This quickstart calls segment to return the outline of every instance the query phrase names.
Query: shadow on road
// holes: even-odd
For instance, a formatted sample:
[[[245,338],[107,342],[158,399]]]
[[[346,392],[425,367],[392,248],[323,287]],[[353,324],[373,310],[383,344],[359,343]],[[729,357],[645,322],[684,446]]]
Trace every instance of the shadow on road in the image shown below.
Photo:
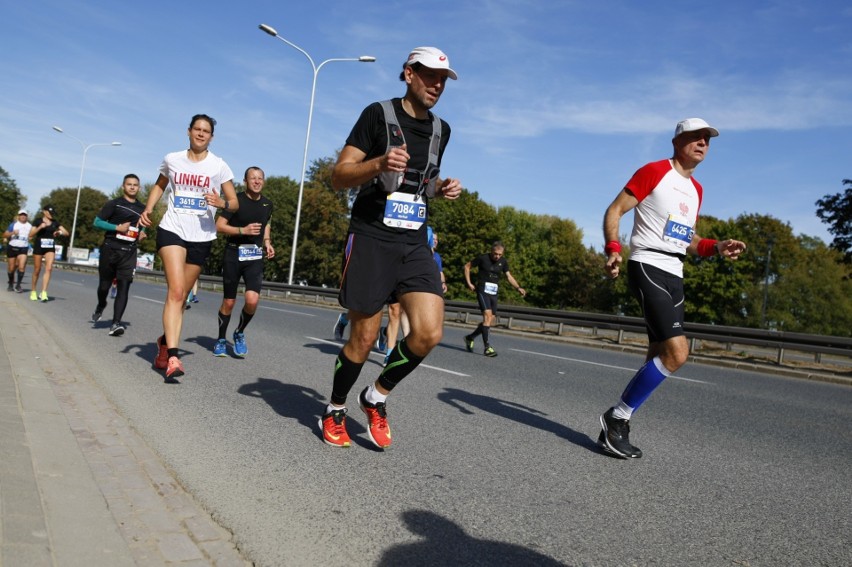
[[[544,413],[517,403],[453,388],[445,388],[443,392],[438,394],[438,399],[457,409],[464,414],[472,415],[474,412],[464,406],[470,406],[516,422],[554,434],[574,444],[598,453],[600,452],[596,443],[589,437],[566,426],[546,418]]]
[[[459,565],[472,566],[519,565],[532,565],[544,567],[564,566],[564,564],[536,551],[514,544],[471,537],[457,524],[435,513],[421,510],[411,510],[402,513],[402,520],[411,532],[426,539],[416,543],[395,546],[385,552],[377,564],[380,567],[388,567],[401,565],[414,566]]]
[[[295,419],[302,425],[307,428],[322,442],[322,438],[318,425],[319,417],[325,412],[326,404],[323,396],[314,389],[295,384],[286,384],[276,379],[260,378],[255,382],[239,386],[237,392],[246,396],[260,398],[265,402],[277,413],[283,417]],[[346,424],[347,430],[353,442],[369,449],[376,449],[365,437],[366,429],[357,422],[351,419],[347,419]]]

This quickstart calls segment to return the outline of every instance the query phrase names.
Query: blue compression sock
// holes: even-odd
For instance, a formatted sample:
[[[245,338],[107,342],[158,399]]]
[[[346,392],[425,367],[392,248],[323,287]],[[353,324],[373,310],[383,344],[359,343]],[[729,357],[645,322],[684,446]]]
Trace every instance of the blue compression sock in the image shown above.
[[[671,374],[662,363],[659,357],[655,357],[644,365],[634,376],[623,392],[621,399],[626,405],[631,407],[634,411],[640,407],[657,387]]]

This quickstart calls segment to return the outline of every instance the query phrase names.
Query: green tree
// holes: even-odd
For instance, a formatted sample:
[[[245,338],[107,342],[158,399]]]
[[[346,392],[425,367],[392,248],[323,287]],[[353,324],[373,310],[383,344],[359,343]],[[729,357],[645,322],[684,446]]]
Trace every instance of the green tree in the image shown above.
[[[769,312],[777,327],[787,331],[852,337],[852,282],[849,265],[842,262],[842,253],[813,237],[800,236],[796,239],[799,245],[794,249],[794,260],[772,285],[771,308]]]
[[[746,300],[753,288],[752,284],[756,271],[752,257],[747,253],[737,260],[732,261],[716,256],[706,258],[690,256],[684,264],[684,282],[686,298],[685,310],[686,318],[690,322],[729,325],[743,325],[746,321]],[[731,238],[746,241],[749,246],[748,250],[752,250],[749,239],[751,235],[745,234],[733,223],[725,222],[710,216],[705,216],[700,219],[697,232],[700,236],[720,240]]]
[[[444,270],[448,288],[446,295],[447,299],[474,301],[476,296],[466,288],[463,268],[465,264],[476,256],[490,250],[491,243],[498,238],[496,211],[494,207],[481,200],[476,191],[464,191],[457,200],[434,199],[430,205],[430,224],[439,236],[439,251],[442,255]]]
[[[17,211],[25,207],[26,199],[21,193],[15,181],[6,170],[0,167],[0,222],[4,231],[8,224],[17,220]]]
[[[845,192],[825,196],[816,202],[817,208],[816,214],[824,223],[829,225],[828,231],[834,235],[832,247],[844,254],[845,262],[852,263],[852,179],[844,179],[843,183],[846,187]]]
[[[545,270],[544,287],[541,291],[542,295],[549,296],[550,300],[546,306],[559,309],[588,310],[596,303],[596,290],[605,284],[607,279],[602,268],[603,256],[583,245],[583,233],[573,221],[550,217],[549,233],[544,241],[549,243],[551,257],[547,265],[543,266]]]
[[[99,247],[102,241],[103,233],[93,227],[94,219],[109,197],[99,190],[84,186],[81,190],[76,226],[74,237],[74,247],[93,249]],[[70,232],[74,229],[74,214],[77,196],[77,188],[57,188],[41,199],[40,209],[49,204],[55,208],[57,213],[56,220]],[[66,246],[70,245],[70,238],[59,240]]]

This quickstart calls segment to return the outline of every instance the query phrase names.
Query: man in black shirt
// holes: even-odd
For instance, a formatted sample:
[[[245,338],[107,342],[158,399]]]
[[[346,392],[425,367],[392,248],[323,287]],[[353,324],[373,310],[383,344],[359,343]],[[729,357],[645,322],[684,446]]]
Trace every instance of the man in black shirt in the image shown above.
[[[97,291],[98,302],[91,319],[93,323],[99,321],[107,304],[107,296],[114,280],[116,281],[116,292],[112,323],[109,333],[112,336],[122,336],[126,329],[121,320],[127,304],[130,286],[135,272],[137,257],[137,242],[146,236],[143,230],[139,229],[139,220],[145,206],[136,200],[141,185],[138,176],[133,173],[125,175],[122,186],[123,195],[106,203],[94,220],[94,228],[106,231],[99,258],[99,283]]]
[[[494,322],[496,312],[499,283],[501,274],[505,274],[510,284],[524,297],[526,292],[517,282],[509,271],[508,263],[504,256],[504,247],[501,241],[497,241],[492,244],[491,254],[483,254],[465,264],[464,271],[467,287],[472,291],[476,291],[478,304],[482,313],[483,320],[473,333],[464,337],[466,347],[469,352],[473,351],[475,338],[481,334],[483,338],[485,356],[494,357],[498,355],[489,342],[489,331]],[[477,281],[476,287],[471,281],[470,272],[472,267],[478,268]]]
[[[233,334],[233,350],[235,357],[245,357],[248,352],[244,334],[245,329],[256,312],[260,295],[264,269],[264,251],[268,260],[276,255],[271,242],[270,221],[273,210],[273,203],[261,194],[265,181],[265,174],[259,167],[253,166],[247,169],[244,176],[245,191],[236,194],[239,206],[235,212],[226,210],[221,213],[216,222],[217,231],[228,236],[223,256],[223,300],[218,313],[219,330],[217,342],[213,350],[214,356],[223,357],[227,354],[226,333],[235,304],[240,278],[245,282],[245,303],[240,315],[240,321]]]
[[[457,78],[444,53],[433,47],[420,47],[411,51],[400,75],[407,88],[403,98],[369,105],[363,112],[351,132],[333,170],[332,184],[337,191],[358,186],[360,190],[353,205],[341,279],[339,301],[348,311],[348,319],[352,325],[349,338],[336,359],[331,400],[320,420],[324,442],[334,446],[347,448],[351,442],[345,427],[346,399],[371,351],[380,327],[383,305],[395,296],[411,321],[411,333],[396,345],[377,380],[359,394],[359,405],[368,418],[367,436],[379,449],[391,445],[391,434],[386,415],[386,399],[391,390],[406,376],[418,366],[442,337],[444,308],[440,275],[426,240],[429,199],[437,197],[457,199],[463,189],[458,179],[439,179],[438,166],[450,136],[450,126],[430,111],[438,101],[448,80]]]

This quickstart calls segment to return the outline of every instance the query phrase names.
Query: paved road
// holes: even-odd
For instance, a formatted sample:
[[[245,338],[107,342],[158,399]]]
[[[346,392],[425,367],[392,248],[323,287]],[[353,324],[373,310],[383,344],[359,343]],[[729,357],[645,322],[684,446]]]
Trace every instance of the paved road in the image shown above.
[[[329,395],[333,358],[340,346],[330,338],[336,313],[327,309],[269,302],[262,307],[248,331],[248,359],[212,357],[219,297],[206,291],[185,317],[183,358],[188,373],[181,385],[169,385],[151,368],[165,288],[154,283],[136,282],[125,318],[130,327],[123,338],[108,337],[106,321],[93,328],[87,320],[94,306],[94,275],[56,270],[50,287],[54,299],[44,305],[17,296],[37,317],[48,322],[52,337],[89,372],[187,489],[229,530],[245,555],[259,566],[328,565],[845,565],[850,564],[850,505],[852,501],[852,388],[693,364],[668,381],[634,418],[632,440],[645,451],[645,458],[627,462],[606,457],[595,449],[599,414],[614,401],[640,361],[636,355],[496,334],[492,340],[500,355],[493,359],[466,352],[461,345],[462,329],[447,328],[443,343],[388,401],[395,446],[381,453],[366,440],[363,417],[355,406],[348,424],[354,447],[339,450],[322,444],[316,423]],[[378,353],[366,366],[357,387],[362,387],[380,371]]]

